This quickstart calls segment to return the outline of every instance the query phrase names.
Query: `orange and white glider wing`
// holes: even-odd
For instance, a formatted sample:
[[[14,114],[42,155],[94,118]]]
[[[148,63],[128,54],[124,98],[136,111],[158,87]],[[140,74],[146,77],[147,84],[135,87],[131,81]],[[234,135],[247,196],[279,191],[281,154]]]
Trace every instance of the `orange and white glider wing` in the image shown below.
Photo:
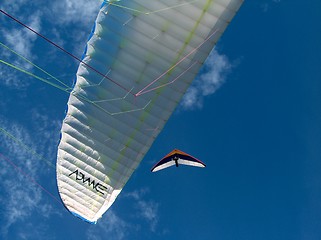
[[[179,165],[186,165],[198,167],[204,167],[206,166],[203,162],[192,156],[182,151],[175,149],[168,154],[162,159],[157,163],[154,166],[151,170],[153,172],[155,172],[174,165],[178,166]]]

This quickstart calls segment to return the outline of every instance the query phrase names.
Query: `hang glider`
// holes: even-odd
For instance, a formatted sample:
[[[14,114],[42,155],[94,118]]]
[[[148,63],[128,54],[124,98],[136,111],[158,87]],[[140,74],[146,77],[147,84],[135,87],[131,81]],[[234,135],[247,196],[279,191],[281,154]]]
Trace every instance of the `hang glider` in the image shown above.
[[[188,154],[177,149],[174,149],[156,164],[155,165],[151,170],[151,172],[155,172],[161,170],[165,168],[170,167],[175,165],[177,167],[180,165],[187,165],[197,167],[206,167],[206,166],[203,162]]]

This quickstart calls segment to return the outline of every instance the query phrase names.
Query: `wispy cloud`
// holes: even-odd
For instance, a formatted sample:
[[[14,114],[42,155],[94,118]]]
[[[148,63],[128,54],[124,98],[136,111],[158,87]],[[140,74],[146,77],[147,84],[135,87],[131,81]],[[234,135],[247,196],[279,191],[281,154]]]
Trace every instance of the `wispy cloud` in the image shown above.
[[[32,52],[33,45],[37,37],[35,34],[26,29],[22,28],[22,27],[17,25],[16,28],[1,28],[1,33],[4,38],[4,41],[14,50],[29,59],[33,59],[34,58]],[[25,24],[29,26],[35,30],[39,32],[41,31],[41,18],[42,14],[38,11],[36,11],[23,20]],[[26,65],[25,67],[31,67],[30,65]]]
[[[33,222],[29,222],[24,225],[24,229],[23,230],[16,233],[17,238],[15,239],[24,240],[37,239],[41,239],[52,240],[57,238],[52,234],[48,234],[48,233],[50,230],[50,226],[41,222],[39,222],[36,224]]]
[[[268,12],[272,6],[272,4],[276,4],[281,2],[281,0],[270,0],[270,1],[262,3],[261,4],[260,6],[263,11],[264,12]]]
[[[18,53],[28,59],[32,61],[36,59],[35,55],[33,54],[34,46],[37,36],[26,29],[25,29],[6,17],[1,15],[5,27],[0,27],[0,41],[5,44],[14,51]],[[21,4],[19,9],[29,9],[23,7],[28,1],[14,1],[14,3],[6,2],[2,6],[4,10],[10,12],[10,14],[17,15],[23,19],[19,19],[37,31],[41,31],[42,27],[41,18],[42,14],[38,11],[34,11],[32,14],[28,14],[20,15],[17,5]],[[8,87],[24,89],[29,84],[21,79],[21,75],[16,71],[12,71],[12,69],[2,64],[1,63],[0,68],[1,84]],[[32,69],[32,65],[31,65],[15,55],[7,49],[0,47],[0,53],[2,57],[1,59],[14,65],[22,68],[28,70]]]
[[[38,151],[41,153],[46,153],[42,155],[45,156],[43,157],[48,156],[48,158],[51,156],[56,157],[56,155],[62,121],[63,120],[59,119],[52,118],[47,115],[46,116],[47,109],[46,109],[39,107],[30,110],[30,113],[32,121],[37,126],[35,126],[37,133],[40,137],[38,139]],[[55,165],[55,163],[51,164]]]
[[[224,82],[227,75],[230,71],[233,65],[230,62],[227,56],[223,54],[219,54],[214,48],[210,54],[204,65],[201,70],[199,75],[194,81],[192,85],[185,94],[181,103],[181,107],[186,110],[194,109],[198,109],[203,106],[203,102],[205,97],[214,93]]]
[[[137,216],[144,220],[149,224],[150,228],[150,230],[154,232],[156,230],[157,224],[159,220],[159,216],[158,212],[159,204],[152,200],[146,200],[145,194],[146,195],[149,191],[148,189],[144,188],[145,189],[136,190],[136,191],[125,194],[125,196],[134,200],[134,206],[137,211]]]
[[[98,12],[101,2],[96,0],[97,1],[77,0],[63,0],[61,1],[54,1],[52,4],[52,10],[54,14],[59,14],[59,18],[56,18],[56,21],[60,24],[68,24],[87,25],[88,23],[92,24]]]
[[[133,225],[126,221],[122,219],[112,210],[108,210],[108,211],[104,216],[99,222],[97,225],[90,226],[89,230],[87,232],[87,236],[88,240],[100,240],[105,239],[105,236],[108,236],[109,239],[120,240],[124,239],[128,236],[129,232],[133,230]],[[99,234],[95,233],[99,232]]]
[[[64,47],[68,48],[72,47],[71,51],[77,55],[81,55],[85,46],[85,43],[94,24],[95,19],[98,13],[102,1],[74,0],[63,0],[61,1],[56,1],[52,2],[51,10],[48,14],[49,18],[55,23],[50,34],[54,34],[54,40]],[[72,42],[71,46],[68,46],[68,42],[65,41],[68,39]],[[68,29],[68,32],[64,32],[64,29]]]
[[[34,184],[33,180],[38,181],[42,176],[43,170],[48,168],[46,165],[41,163],[39,159],[31,153],[25,150],[24,147],[18,144],[5,134],[1,133],[0,136],[0,151],[2,155],[0,160],[1,178],[0,185],[2,196],[0,200],[1,206],[1,210],[0,214],[2,221],[0,229],[1,234],[5,240],[10,234],[18,235],[20,234],[25,235],[29,233],[25,231],[25,224],[19,226],[21,221],[29,222],[37,216],[41,216],[42,219],[47,218],[53,214],[57,214],[57,212],[53,206],[55,203],[49,203],[43,199],[43,193],[41,189]],[[22,126],[16,123],[2,120],[0,122],[0,126],[4,128],[14,136],[29,145],[30,149],[37,149],[36,145],[40,143],[35,135],[32,134]],[[35,228],[33,228],[33,234],[40,234],[40,232],[36,232]],[[17,170],[12,164],[16,166],[21,170]],[[24,239],[22,235],[20,239]]]
[[[19,76],[21,77],[22,76],[15,71],[12,71],[12,69],[8,67],[3,65],[0,62],[0,85],[10,88],[15,89],[25,89],[29,84],[29,83],[20,79]],[[4,105],[3,98],[0,100],[2,100],[1,104]]]
[[[26,0],[17,0],[15,1],[4,1],[2,4],[2,8],[8,11],[13,12],[17,12],[23,7],[27,6],[28,3],[30,6],[30,1]],[[36,4],[37,4],[41,1],[34,0],[33,2]]]
[[[30,217],[32,211],[41,199],[41,191],[31,184],[25,184],[29,181],[25,180],[23,175],[19,174],[19,172],[11,171],[15,169],[11,165],[4,161],[3,156],[0,163],[2,169],[7,169],[1,172],[3,181],[0,182],[2,193],[6,197],[0,199],[4,214],[1,218],[2,222],[1,231],[3,236],[6,236],[11,226],[15,224],[18,221]],[[35,159],[31,157],[26,158],[26,153],[9,138],[2,135],[1,138],[1,149],[10,149],[10,152],[3,153],[10,158],[12,155],[17,165],[31,176],[35,176],[37,167]],[[28,142],[32,142],[28,133],[21,127],[12,123],[9,130],[18,138],[23,139]],[[1,126],[8,125],[1,122]]]

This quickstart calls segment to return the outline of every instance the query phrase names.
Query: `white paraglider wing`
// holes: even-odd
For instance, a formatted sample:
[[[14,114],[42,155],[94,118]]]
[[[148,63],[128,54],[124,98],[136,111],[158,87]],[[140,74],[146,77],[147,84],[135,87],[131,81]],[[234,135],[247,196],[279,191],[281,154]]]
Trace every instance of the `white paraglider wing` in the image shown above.
[[[60,196],[66,208],[74,214],[89,222],[95,223],[112,204],[150,147],[184,94],[217,41],[239,8],[243,1],[239,0],[131,0],[110,1],[103,3],[99,12],[91,35],[87,43],[82,62],[78,69],[73,90],[69,98],[66,116],[63,122],[57,160],[57,179]]]

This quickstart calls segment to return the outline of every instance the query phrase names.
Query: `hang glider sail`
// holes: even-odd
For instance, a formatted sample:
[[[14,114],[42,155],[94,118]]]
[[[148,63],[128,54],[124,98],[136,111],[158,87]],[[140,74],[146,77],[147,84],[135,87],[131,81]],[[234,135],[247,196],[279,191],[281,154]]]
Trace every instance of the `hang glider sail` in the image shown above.
[[[177,167],[180,165],[187,165],[197,167],[206,167],[206,165],[201,161],[190,155],[179,150],[175,149],[168,154],[156,164],[155,165],[151,170],[151,172],[155,172],[161,170],[165,168],[170,167],[175,165]]]
[[[69,211],[88,222],[95,223],[113,203],[165,124],[213,48],[244,0],[108,0],[102,4],[76,74],[74,87],[68,101],[66,116],[62,125],[57,161],[57,181],[59,193],[64,204]],[[186,160],[182,156],[177,164],[191,163],[190,159]],[[201,164],[195,160],[193,164]]]

